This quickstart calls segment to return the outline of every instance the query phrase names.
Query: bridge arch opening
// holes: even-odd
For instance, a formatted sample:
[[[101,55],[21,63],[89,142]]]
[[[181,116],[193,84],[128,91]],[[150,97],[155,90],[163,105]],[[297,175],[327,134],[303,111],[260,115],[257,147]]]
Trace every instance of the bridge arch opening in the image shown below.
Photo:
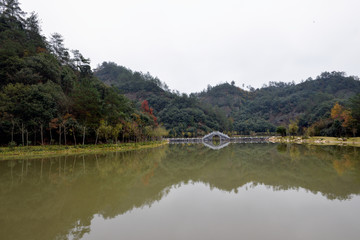
[[[224,134],[220,132],[217,131],[210,133],[204,136],[202,139],[204,141],[212,142],[214,136],[218,136],[220,139],[220,141],[229,141],[230,139],[230,137],[225,134]]]
[[[218,135],[213,135],[212,138],[212,142],[215,146],[219,146],[221,143],[221,137]]]

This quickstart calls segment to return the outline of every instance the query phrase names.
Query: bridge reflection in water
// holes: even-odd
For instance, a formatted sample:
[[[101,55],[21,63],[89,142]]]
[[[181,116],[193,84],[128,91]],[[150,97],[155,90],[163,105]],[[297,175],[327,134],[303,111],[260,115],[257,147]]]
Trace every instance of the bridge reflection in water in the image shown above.
[[[229,141],[225,142],[221,142],[220,140],[219,144],[215,144],[212,142],[207,142],[203,141],[202,143],[207,147],[212,149],[214,150],[218,150],[228,146],[230,143]]]
[[[270,137],[230,137],[227,135],[217,131],[215,131],[208,134],[201,138],[172,138],[168,139],[170,144],[185,143],[201,143],[210,148],[214,150],[218,150],[223,148],[227,146],[231,143],[264,143],[268,142],[269,138]],[[215,140],[217,137],[217,141]]]

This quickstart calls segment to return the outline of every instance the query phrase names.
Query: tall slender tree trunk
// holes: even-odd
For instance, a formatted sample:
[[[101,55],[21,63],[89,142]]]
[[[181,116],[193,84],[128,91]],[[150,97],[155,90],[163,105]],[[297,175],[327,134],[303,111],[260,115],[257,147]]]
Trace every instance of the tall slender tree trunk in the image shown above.
[[[64,124],[63,128],[64,136],[64,145],[68,144],[67,143],[66,138],[66,127]]]
[[[25,133],[24,124],[23,122],[22,125],[21,129],[22,137],[22,146],[25,146],[24,131]]]
[[[34,142],[33,144],[35,147],[37,138],[36,133],[36,129],[34,126]]]
[[[26,130],[26,134],[27,146],[29,146],[29,141],[28,134],[28,130]]]
[[[96,135],[95,146],[97,144],[99,132],[100,131],[96,130]]]
[[[52,129],[50,124],[49,122],[49,126],[50,140],[50,146],[52,143]]]
[[[82,145],[84,145],[85,141],[86,128],[84,125],[83,130],[83,138]]]
[[[14,135],[15,121],[14,120],[10,121],[12,122],[11,138],[11,142],[15,141],[14,140]]]
[[[43,124],[40,125],[41,137],[41,145],[44,145],[43,132]]]
[[[77,144],[76,139],[75,128],[73,128],[73,132],[72,130],[73,134],[74,141],[75,147]]]
[[[61,124],[59,124],[59,145],[61,145],[61,138],[62,134],[61,129]]]

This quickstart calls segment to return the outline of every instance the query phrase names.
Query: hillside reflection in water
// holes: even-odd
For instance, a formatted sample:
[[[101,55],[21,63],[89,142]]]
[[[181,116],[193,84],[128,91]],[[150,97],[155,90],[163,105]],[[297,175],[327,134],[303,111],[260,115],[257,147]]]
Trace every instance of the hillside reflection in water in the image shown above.
[[[259,144],[231,144],[225,148],[215,151],[198,144],[191,145],[171,145],[160,148],[126,153],[113,153],[98,155],[72,156],[30,160],[4,161],[0,163],[0,239],[187,239],[270,239],[358,239],[360,231],[357,225],[360,214],[360,149],[350,147]]]

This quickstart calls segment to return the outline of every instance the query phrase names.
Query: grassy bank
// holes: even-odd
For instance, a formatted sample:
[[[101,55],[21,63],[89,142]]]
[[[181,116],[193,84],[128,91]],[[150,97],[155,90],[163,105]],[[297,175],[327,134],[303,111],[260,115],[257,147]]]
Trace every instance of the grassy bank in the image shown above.
[[[296,137],[292,137],[286,136],[288,137],[271,137],[270,140],[271,142],[288,143],[297,143],[302,144],[302,143],[314,145],[340,145],[353,146],[360,147],[360,137],[352,138],[346,138],[326,137],[319,136],[309,137],[307,138],[295,136]]]
[[[61,155],[85,154],[100,153],[109,152],[138,150],[141,149],[159,147],[168,143],[165,141],[155,141],[151,142],[128,143],[112,144],[85,145],[69,146],[59,145],[32,146],[24,147],[0,147],[0,160],[19,159],[28,158],[34,158]]]

